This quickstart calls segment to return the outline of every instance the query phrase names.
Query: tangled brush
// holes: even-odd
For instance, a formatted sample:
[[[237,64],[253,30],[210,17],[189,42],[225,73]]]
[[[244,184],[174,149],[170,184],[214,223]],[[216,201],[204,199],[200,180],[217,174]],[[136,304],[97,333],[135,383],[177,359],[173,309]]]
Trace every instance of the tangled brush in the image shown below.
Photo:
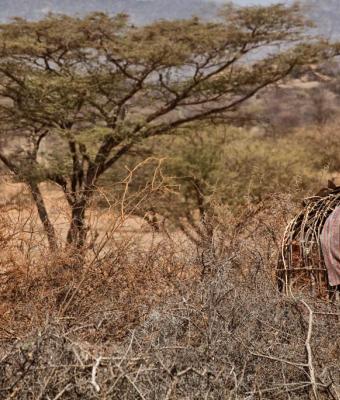
[[[327,219],[336,207],[340,206],[340,187],[333,186],[329,181],[329,187],[320,191],[316,196],[310,197],[304,200],[303,204],[303,208],[288,225],[285,231],[282,242],[281,251],[278,262],[277,271],[278,285],[280,290],[289,293],[294,287],[300,290],[307,290],[311,295],[323,298],[331,297],[335,294],[329,284],[327,271],[322,253],[320,238],[324,225]]]

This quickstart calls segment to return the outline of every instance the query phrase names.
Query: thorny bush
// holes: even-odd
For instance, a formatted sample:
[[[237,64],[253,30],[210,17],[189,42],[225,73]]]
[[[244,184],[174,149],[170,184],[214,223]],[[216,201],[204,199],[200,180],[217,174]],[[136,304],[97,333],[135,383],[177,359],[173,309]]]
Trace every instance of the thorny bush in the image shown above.
[[[266,206],[249,209],[241,216],[223,226],[224,209],[212,220],[214,236],[202,254],[188,245],[183,251],[166,235],[146,248],[135,242],[124,243],[112,253],[84,269],[82,275],[59,260],[67,254],[46,262],[46,268],[41,267],[42,259],[29,269],[16,265],[16,273],[11,270],[1,276],[1,303],[0,398],[37,399],[307,399],[338,399],[340,391],[339,304],[324,303],[297,292],[290,297],[284,297],[277,290],[273,275],[282,229],[293,207],[288,198],[277,197],[267,201]]]

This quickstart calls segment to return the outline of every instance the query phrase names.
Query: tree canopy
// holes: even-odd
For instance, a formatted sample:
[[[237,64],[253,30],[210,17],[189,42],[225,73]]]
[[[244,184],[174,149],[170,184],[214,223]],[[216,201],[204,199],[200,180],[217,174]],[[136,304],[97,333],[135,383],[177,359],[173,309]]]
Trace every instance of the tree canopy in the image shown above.
[[[0,159],[39,195],[38,181],[49,179],[61,186],[72,210],[73,217],[68,239],[82,245],[85,239],[83,230],[86,205],[95,188],[98,178],[136,145],[147,138],[177,133],[195,121],[211,119],[222,115],[226,120],[243,103],[265,87],[281,80],[301,65],[317,62],[320,57],[334,52],[324,43],[305,41],[305,29],[308,24],[301,15],[297,6],[272,5],[268,7],[224,8],[218,22],[204,22],[197,19],[170,21],[159,21],[145,27],[136,27],[130,24],[126,15],[109,16],[102,13],[95,13],[83,18],[55,15],[51,15],[40,21],[32,22],[21,19],[0,26],[0,112],[3,134],[8,136],[19,134],[26,137],[31,144],[25,159],[5,156],[0,150]],[[58,168],[42,162],[38,156],[41,143],[48,137],[54,137],[64,144],[55,149],[55,158],[61,152],[64,160]],[[48,216],[43,213],[41,217],[48,225]],[[39,204],[44,207],[42,198]]]

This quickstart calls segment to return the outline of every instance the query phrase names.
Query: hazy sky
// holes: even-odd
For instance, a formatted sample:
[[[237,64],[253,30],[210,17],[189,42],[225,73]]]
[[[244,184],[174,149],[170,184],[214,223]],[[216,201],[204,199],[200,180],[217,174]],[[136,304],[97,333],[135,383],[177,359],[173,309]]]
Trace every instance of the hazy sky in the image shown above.
[[[43,17],[49,11],[68,13],[83,13],[94,11],[95,6],[102,10],[108,11],[108,5],[111,3],[115,12],[127,12],[131,15],[131,19],[137,23],[144,24],[158,18],[167,18],[167,12],[170,19],[185,17],[189,17],[190,9],[185,6],[186,0],[177,0],[173,2],[173,6],[171,0],[142,0],[135,0],[126,2],[128,8],[126,10],[121,8],[125,5],[125,0],[56,0],[0,0],[0,16],[0,21],[6,20],[15,15],[31,19],[35,19]],[[277,2],[286,2],[290,0],[231,0],[234,3],[240,5],[266,5]],[[198,1],[187,2],[192,5],[194,14],[197,13],[202,16],[198,8],[201,3]],[[230,0],[204,0],[207,2],[214,2],[220,5],[229,3]],[[135,10],[133,4],[143,3],[143,1],[147,2],[144,8],[138,6]],[[166,9],[159,7],[168,1],[169,5]],[[4,3],[7,7],[1,7]]]
[[[234,0],[234,3],[245,5],[250,4],[269,4],[277,2],[284,3],[288,1],[286,0],[276,0],[278,1],[272,0]],[[215,2],[223,4],[229,2],[226,0],[215,0]],[[210,0],[206,0],[208,1]]]

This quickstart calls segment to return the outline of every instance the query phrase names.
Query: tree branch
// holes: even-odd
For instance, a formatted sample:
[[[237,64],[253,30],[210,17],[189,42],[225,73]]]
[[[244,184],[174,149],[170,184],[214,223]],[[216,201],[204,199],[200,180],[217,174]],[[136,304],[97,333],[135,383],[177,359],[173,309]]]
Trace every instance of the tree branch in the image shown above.
[[[15,165],[15,164],[10,161],[4,154],[0,152],[0,159],[10,171],[14,173],[15,175],[19,175],[19,170]]]
[[[153,127],[144,134],[143,137],[147,137],[159,135],[166,133],[180,126],[194,121],[199,120],[205,119],[211,116],[235,109],[240,105],[251,98],[264,88],[268,86],[281,80],[291,72],[295,65],[295,62],[281,75],[271,79],[267,80],[259,85],[243,96],[232,102],[227,105],[217,107],[192,115],[188,117],[180,118],[172,122],[163,124],[157,127]]]

